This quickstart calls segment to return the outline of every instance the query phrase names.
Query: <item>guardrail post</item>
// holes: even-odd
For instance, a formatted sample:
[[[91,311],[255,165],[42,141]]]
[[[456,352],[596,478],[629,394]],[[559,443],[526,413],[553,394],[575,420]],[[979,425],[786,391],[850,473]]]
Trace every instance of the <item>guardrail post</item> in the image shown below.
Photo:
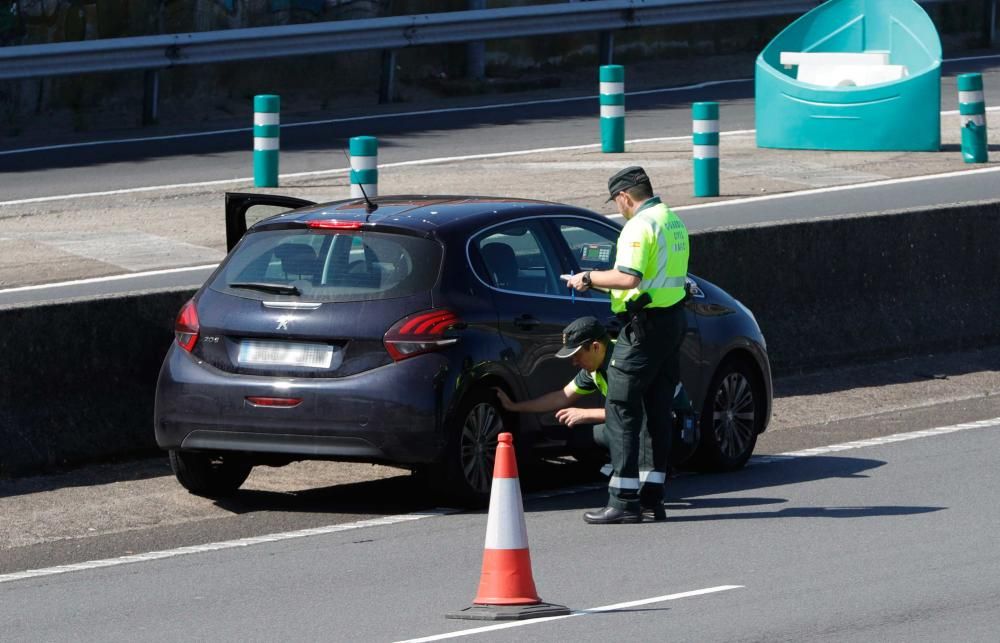
[[[613,64],[614,43],[614,33],[610,31],[605,31],[599,33],[599,65],[609,65]]]
[[[382,56],[381,65],[382,67],[379,90],[379,104],[393,103],[396,98],[395,86],[396,68],[396,51],[387,49],[382,51]]]
[[[987,128],[982,77],[981,73],[968,73],[957,76],[959,109],[961,129],[961,147],[963,159],[966,163],[983,163],[988,161],[988,151]]]
[[[158,120],[159,70],[146,70],[144,73],[144,91],[143,102],[142,125],[154,125]]]
[[[466,78],[473,80],[482,80],[485,76],[485,41],[475,41],[467,43],[466,48]],[[487,9],[486,0],[466,0],[466,6],[467,10],[480,10]]]
[[[255,95],[254,100],[254,148],[253,159],[254,187],[278,187],[279,149],[280,114],[280,97],[276,95]]]
[[[376,137],[370,136],[359,136],[350,138],[349,144],[351,169],[350,174],[351,198],[363,198],[362,187],[366,195],[370,198],[377,196],[378,171],[377,166],[377,154],[378,146]]]
[[[602,153],[613,153],[624,152],[625,128],[625,108],[624,67],[620,65],[602,65],[599,73],[600,93],[599,97],[600,109],[600,124]]]
[[[996,29],[997,17],[997,8],[998,0],[984,0],[984,40],[988,46],[993,47],[997,45]]]
[[[697,102],[692,105],[693,123],[693,153],[694,197],[700,197],[719,196],[719,106],[717,102]]]

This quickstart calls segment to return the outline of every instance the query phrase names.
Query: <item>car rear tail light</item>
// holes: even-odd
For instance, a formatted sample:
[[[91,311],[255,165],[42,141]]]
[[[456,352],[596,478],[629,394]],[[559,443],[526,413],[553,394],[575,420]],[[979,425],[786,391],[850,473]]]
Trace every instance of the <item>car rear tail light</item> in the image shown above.
[[[196,308],[193,300],[189,300],[181,309],[177,317],[175,324],[175,335],[177,343],[185,350],[190,353],[193,349],[198,339],[200,328],[199,320]]]
[[[359,230],[362,226],[364,222],[358,221],[330,219],[328,220],[312,220],[307,222],[307,228],[320,229],[349,230]]]
[[[462,323],[452,311],[440,309],[425,311],[403,318],[391,327],[384,337],[384,345],[393,360],[398,361],[424,353],[440,349],[457,342],[458,338],[445,338],[444,332]]]
[[[273,397],[265,396],[247,396],[245,399],[251,404],[255,406],[268,407],[278,407],[289,408],[297,406],[302,402],[302,398]]]

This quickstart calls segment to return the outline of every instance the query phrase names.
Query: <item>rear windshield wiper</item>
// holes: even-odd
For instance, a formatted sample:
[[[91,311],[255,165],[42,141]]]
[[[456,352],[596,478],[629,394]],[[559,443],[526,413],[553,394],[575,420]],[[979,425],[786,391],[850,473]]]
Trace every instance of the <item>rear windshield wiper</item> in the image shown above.
[[[234,282],[227,285],[231,288],[249,289],[282,295],[291,295],[298,296],[302,294],[298,287],[291,285],[260,282]]]

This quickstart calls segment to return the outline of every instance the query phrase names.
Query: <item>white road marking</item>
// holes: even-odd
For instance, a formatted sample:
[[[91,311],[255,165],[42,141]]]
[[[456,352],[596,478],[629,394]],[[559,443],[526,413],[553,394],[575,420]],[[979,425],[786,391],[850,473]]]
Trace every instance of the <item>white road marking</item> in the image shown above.
[[[23,286],[0,290],[0,295],[21,292],[83,285],[123,280],[136,278],[198,271],[216,268],[218,264],[207,264],[203,265],[165,269],[135,273],[122,274],[52,283]]]
[[[890,435],[867,439],[784,453],[774,456],[753,457],[752,462],[757,463],[765,463],[795,458],[812,457],[832,453],[922,438],[931,437],[973,429],[1000,427],[1000,417],[989,419],[947,426]]]
[[[0,206],[39,203],[70,199],[118,195],[176,189],[238,184],[248,184],[252,182],[252,177],[218,180],[199,182],[150,186],[93,192],[30,198],[0,202]],[[281,175],[284,177],[296,175]],[[348,171],[345,169],[337,171]]]
[[[736,199],[731,199],[672,207],[675,212],[689,211],[700,209],[783,199],[849,190],[855,190],[909,183],[1000,172],[1000,166],[935,174],[907,177],[853,184],[833,186]],[[621,214],[608,214],[607,218],[622,218]]]
[[[6,206],[49,202],[63,200],[116,195],[175,189],[252,183],[253,177],[240,178],[120,189],[94,192],[0,201],[0,206]],[[537,154],[599,148],[600,143],[530,149],[505,152],[489,153],[425,159],[379,164],[379,169],[500,158],[522,155]],[[349,173],[350,167],[325,170],[280,174],[281,180],[332,175]],[[688,207],[705,207],[722,203],[745,202],[759,199],[763,200],[798,194],[810,194],[815,192],[807,191],[764,196],[730,201],[720,201]],[[659,137],[627,140],[625,144],[691,140],[690,134],[681,136]],[[736,136],[756,133],[754,129],[721,132],[720,136]],[[941,111],[944,116],[959,114],[957,110]],[[987,112],[1000,110],[1000,106],[986,108]],[[844,190],[853,186],[839,186]],[[665,90],[647,90],[651,92]]]
[[[798,197],[838,191],[862,189],[914,182],[952,178],[962,176],[1000,172],[1000,166],[900,178],[779,193],[774,194],[673,207],[674,211],[680,212],[708,208]],[[170,273],[215,268],[217,264],[135,273],[88,279],[18,287],[0,290],[0,294],[86,284],[106,281],[139,278]],[[555,151],[596,147],[601,144],[594,144],[560,148],[547,148],[543,150],[533,150],[410,161],[380,165],[379,168],[409,165],[420,165],[453,161],[495,158],[546,151]],[[146,191],[205,184],[179,184],[177,185],[61,196],[0,202],[0,206],[63,199],[124,193],[134,191]],[[342,173],[349,172],[349,167],[340,169],[283,176],[297,176]],[[684,139],[688,137],[666,137],[651,139],[635,139],[630,143]],[[749,133],[752,129],[722,133],[727,136]],[[213,184],[251,181],[251,179],[209,182]],[[620,219],[622,215],[616,213],[604,215],[609,218]]]
[[[854,190],[917,182],[1000,172],[1000,165],[991,167],[926,175],[898,178],[854,184],[830,186],[819,188],[736,199],[724,200],[712,202],[673,207],[674,211],[687,211],[713,207],[720,207],[732,205],[797,197],[850,190]]]
[[[643,599],[581,610],[573,611],[567,615],[539,618],[527,620],[502,623],[419,638],[402,640],[395,643],[422,643],[450,639],[482,633],[544,623],[597,613],[601,613],[628,609],[640,606],[721,592],[745,587],[740,585],[726,585],[720,586]]]
[[[598,101],[599,95],[593,95],[511,102],[474,106],[434,109],[334,118],[281,124],[281,129],[310,126],[357,122],[362,121],[396,119],[404,117],[482,111],[538,105],[585,101]],[[241,127],[213,131],[98,141],[71,143],[0,151],[0,156],[22,153],[102,145],[182,139],[236,133],[253,132],[253,127]],[[687,91],[721,85],[751,82],[753,78],[744,78],[716,81],[709,81],[683,86],[626,92],[626,96],[634,96]]]
[[[1,583],[86,570],[168,558],[184,555],[235,548],[377,526],[383,526],[459,513],[460,509],[438,508],[433,510],[328,526],[193,546],[114,558],[32,570],[0,575]],[[990,419],[885,436],[768,456],[753,457],[751,461],[757,465],[848,450],[940,435],[974,429],[1000,427],[1000,417]],[[592,491],[605,486],[595,484],[578,486],[545,492],[526,494],[524,499],[532,500]],[[604,609],[618,608],[622,606],[612,606]],[[652,601],[661,599],[645,599]]]
[[[71,199],[128,194],[134,193],[185,188],[252,183],[253,177],[239,178],[201,182],[139,187],[105,191],[20,199],[0,202],[0,206],[29,204]],[[379,164],[378,169],[412,166],[417,166],[535,154],[597,148],[601,147],[600,143],[530,149],[505,152],[487,153],[447,157],[440,157]],[[350,171],[350,166],[325,170],[281,174],[279,179],[290,179],[345,174]],[[689,140],[691,135],[684,136],[662,137],[627,140],[627,144],[681,140]],[[755,130],[735,130],[721,135],[739,135],[753,133]]]
[[[732,199],[673,207],[677,212],[782,199],[848,190],[861,189],[962,176],[1000,172],[1000,166],[984,168],[860,183],[839,185],[737,199]],[[218,263],[199,266],[124,274],[105,277],[18,287],[0,290],[0,295],[17,292],[39,290],[106,281],[142,278],[155,275],[215,268]],[[487,158],[495,158],[548,151],[557,151],[571,148],[549,148],[545,150],[522,151],[433,159],[426,159],[387,164],[378,167],[392,167],[408,165],[418,165]],[[185,187],[182,185],[124,190],[0,202],[0,206],[62,199],[125,193],[135,191],[145,191],[175,187]],[[304,173],[286,176],[314,175],[349,172],[349,167],[335,170]],[[674,140],[687,138],[682,136],[650,139],[635,139],[629,143]],[[723,133],[729,135],[745,134],[753,130],[746,130]],[[599,146],[599,144],[572,146],[576,149]],[[605,216],[615,219],[623,218],[621,214],[613,213]],[[243,179],[208,183],[215,184],[226,182],[243,181]]]
[[[8,206],[49,202],[61,200],[117,195],[186,188],[226,185],[249,184],[254,180],[251,176],[231,179],[130,188],[102,191],[0,201],[0,206]],[[567,146],[536,148],[502,152],[431,158],[379,164],[378,169],[384,169],[398,167],[417,166],[500,158],[515,156],[600,148],[600,143]],[[740,203],[756,200],[764,200],[816,193],[816,191],[799,191],[728,201],[717,201],[686,208],[705,207],[735,202]],[[350,167],[284,174],[279,175],[282,180],[343,174],[350,172]],[[633,139],[627,140],[626,144],[691,140],[691,135]],[[754,134],[756,129],[722,131],[719,136],[737,136]],[[973,170],[933,176],[949,176],[996,170],[988,167],[986,170]],[[919,180],[926,176],[890,180],[881,184]],[[985,111],[999,111],[1000,107],[990,107]],[[953,115],[959,112],[952,110],[941,114]],[[838,185],[838,189],[854,188]],[[873,184],[866,183],[859,186],[868,186]]]
[[[313,536],[324,535],[370,527],[390,525],[457,513],[458,509],[441,508],[422,512],[390,516],[354,522],[232,540],[151,552],[108,559],[98,560],[0,575],[0,583],[15,581],[54,575],[77,571],[110,567],[134,563],[165,559],[184,555],[231,549]]]

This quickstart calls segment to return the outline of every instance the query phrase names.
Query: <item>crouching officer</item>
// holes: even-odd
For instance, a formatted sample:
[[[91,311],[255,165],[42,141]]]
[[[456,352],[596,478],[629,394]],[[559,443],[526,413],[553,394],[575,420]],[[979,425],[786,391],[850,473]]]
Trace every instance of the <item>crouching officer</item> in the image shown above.
[[[668,455],[671,418],[671,398],[661,392],[674,390],[679,380],[679,351],[685,327],[683,304],[689,255],[688,231],[681,219],[654,196],[649,178],[641,167],[631,166],[613,175],[608,182],[610,197],[626,221],[618,240],[615,267],[609,270],[577,273],[566,282],[572,288],[583,292],[592,286],[610,289],[612,311],[625,323],[613,349],[607,372],[606,429],[613,470],[607,506],[584,514],[584,520],[592,525],[641,521],[639,468],[640,434],[644,421],[650,436],[656,475],[665,470]]]
[[[613,343],[604,326],[595,317],[584,317],[574,321],[563,330],[563,346],[556,353],[556,357],[570,360],[580,370],[576,377],[562,388],[533,399],[514,403],[500,388],[494,388],[503,409],[514,412],[544,413],[555,411],[557,420],[568,427],[593,426],[594,442],[607,449],[608,445],[605,423],[606,408],[579,408],[571,406],[584,396],[597,392],[606,397],[608,367],[612,354],[611,347]],[[663,485],[665,478],[665,459],[657,462],[661,468],[655,470],[651,444],[647,432],[643,431],[639,461],[640,495],[642,502],[642,517],[648,520],[658,521],[667,520],[663,503]]]

